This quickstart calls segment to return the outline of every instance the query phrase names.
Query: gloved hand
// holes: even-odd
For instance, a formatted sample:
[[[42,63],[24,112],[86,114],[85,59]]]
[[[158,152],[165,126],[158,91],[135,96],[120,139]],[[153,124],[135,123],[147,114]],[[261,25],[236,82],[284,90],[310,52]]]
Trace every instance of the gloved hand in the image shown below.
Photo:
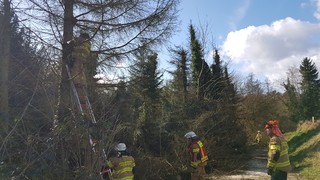
[[[272,176],[273,172],[273,168],[268,168],[267,173],[268,175]]]

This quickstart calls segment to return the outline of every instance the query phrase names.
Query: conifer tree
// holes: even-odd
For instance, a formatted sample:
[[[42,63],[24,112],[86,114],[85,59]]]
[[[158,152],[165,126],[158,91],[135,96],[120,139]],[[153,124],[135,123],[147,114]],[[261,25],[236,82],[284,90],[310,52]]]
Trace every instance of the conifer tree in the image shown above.
[[[209,95],[210,85],[210,81],[212,78],[211,72],[209,67],[207,63],[206,63],[204,59],[203,48],[199,41],[196,37],[196,33],[192,25],[189,26],[190,39],[191,57],[192,75],[192,79],[193,83],[196,93],[197,99],[202,100],[205,96]]]
[[[159,108],[161,88],[160,85],[163,81],[161,79],[162,75],[157,69],[158,63],[157,54],[150,50],[145,46],[138,51],[135,55],[137,63],[131,67],[130,72],[129,92],[132,96],[134,98],[133,103],[133,112],[137,113],[133,117],[136,121],[134,129],[134,137],[135,143],[143,148],[147,151],[155,152],[159,153],[158,146],[154,145],[157,143],[154,137],[159,135],[159,120],[160,114]]]
[[[178,49],[174,49],[170,50],[173,52],[173,60],[169,62],[174,65],[176,69],[172,72],[169,72],[173,75],[172,86],[174,95],[179,103],[183,102],[184,103],[185,103],[187,98],[188,76],[187,54],[187,51],[181,47],[176,48]]]
[[[85,165],[86,163],[86,175],[91,174],[95,167],[93,152],[88,142],[88,128],[74,125],[75,122],[79,123],[79,119],[73,117],[73,112],[69,110],[72,105],[70,97],[70,83],[66,69],[66,65],[72,54],[68,44],[69,41],[79,36],[79,32],[86,31],[89,35],[92,46],[91,51],[95,51],[98,59],[98,66],[110,67],[121,60],[130,59],[131,54],[139,48],[141,39],[148,44],[158,45],[165,41],[166,37],[170,36],[177,22],[176,7],[179,1],[173,0],[150,0],[146,1],[126,0],[120,1],[80,0],[65,0],[61,1],[49,0],[22,0],[24,5],[31,5],[20,12],[26,13],[30,17],[30,22],[42,26],[34,26],[34,30],[41,40],[61,51],[55,55],[60,61],[60,69],[58,70],[60,79],[57,116],[55,126],[55,135],[57,149],[62,150],[56,154],[59,160],[59,166],[73,171],[63,171],[65,177],[69,172],[77,174],[84,171],[77,171],[72,168],[81,168],[84,162],[83,157],[86,158]],[[70,158],[74,164],[70,165]],[[75,147],[75,144],[80,146]]]
[[[316,66],[313,61],[309,58],[305,57],[307,58],[304,58],[300,66],[299,72],[301,73],[302,79],[301,86],[302,90],[301,99],[302,110],[303,118],[306,119],[310,119],[313,117],[319,118],[320,116],[320,82],[318,78],[318,71]]]
[[[50,40],[46,42],[58,49],[62,49],[61,74],[61,80],[58,113],[58,120],[62,122],[70,117],[68,109],[70,106],[68,79],[65,66],[71,53],[67,46],[67,42],[78,36],[80,31],[85,31],[89,33],[92,44],[92,48],[99,56],[99,65],[109,67],[120,60],[128,58],[131,54],[139,48],[140,42],[143,39],[148,44],[158,45],[165,41],[166,37],[170,36],[177,22],[176,7],[179,1],[171,0],[160,0],[138,1],[134,0],[114,1],[104,1],[94,0],[90,1],[78,0],[57,1],[51,0],[26,0],[26,4],[33,8],[27,8],[23,12],[32,17],[32,23],[44,24],[38,31],[40,35],[45,34],[46,39]]]
[[[52,126],[51,119],[53,116],[53,110],[51,105],[55,103],[55,85],[57,85],[54,79],[49,79],[51,66],[48,61],[52,60],[47,56],[48,49],[40,43],[36,44],[31,43],[30,29],[26,28],[22,28],[18,17],[14,11],[10,11],[9,32],[5,35],[9,43],[4,43],[2,34],[0,38],[0,46],[6,44],[9,48],[7,56],[9,57],[8,66],[3,65],[6,69],[6,75],[7,81],[6,85],[9,90],[6,98],[8,105],[8,117],[11,121],[6,125],[10,128],[8,132],[2,128],[1,135],[5,135],[7,140],[1,142],[2,145],[0,158],[5,162],[3,168],[0,168],[1,178],[5,179],[18,178],[22,176],[27,176],[32,179],[41,173],[48,173],[49,169],[47,155],[50,154],[45,147],[49,144],[47,140]],[[0,12],[0,22],[3,15]],[[33,159],[38,159],[36,163]],[[1,97],[0,101],[5,100]],[[4,59],[0,58],[2,63]],[[0,55],[3,55],[3,50]]]
[[[130,79],[131,88],[133,88],[135,93],[138,93],[138,98],[139,96],[140,101],[158,101],[160,97],[160,85],[162,82],[161,78],[162,74],[159,73],[157,69],[158,63],[157,54],[145,48],[141,48],[135,55],[137,63],[130,69],[131,81]]]
[[[225,90],[225,95],[228,99],[228,103],[230,103],[233,107],[237,103],[236,100],[236,90],[233,82],[232,81],[232,80],[228,71],[228,69],[226,66],[224,70]]]
[[[212,75],[212,79],[210,84],[211,94],[212,98],[217,100],[217,99],[221,98],[223,92],[222,92],[226,87],[224,86],[226,82],[223,76],[223,70],[222,68],[220,56],[217,49],[215,49],[213,57],[214,61],[214,62],[211,66]]]

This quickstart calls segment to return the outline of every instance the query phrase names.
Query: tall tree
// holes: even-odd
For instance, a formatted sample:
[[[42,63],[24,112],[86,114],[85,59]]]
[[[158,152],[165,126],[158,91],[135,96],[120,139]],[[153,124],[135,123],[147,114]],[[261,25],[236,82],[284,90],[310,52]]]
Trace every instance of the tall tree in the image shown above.
[[[42,40],[48,40],[47,43],[52,45],[60,50],[59,44],[64,45],[74,37],[75,32],[86,30],[90,35],[91,41],[94,40],[93,45],[94,49],[99,55],[99,66],[103,65],[107,66],[112,65],[114,61],[121,60],[128,56],[132,52],[139,48],[141,39],[147,44],[160,44],[172,33],[177,21],[176,7],[179,1],[173,0],[135,0],[113,1],[106,1],[94,0],[90,1],[78,0],[59,1],[49,0],[28,0],[24,3],[33,8],[27,8],[23,13],[30,17],[30,22],[44,25],[42,27],[34,26],[35,31],[39,30],[39,35],[43,35]],[[68,116],[67,106],[69,108],[69,100],[68,79],[65,67],[66,62],[71,53],[67,46],[62,46],[62,59],[61,63],[62,71],[61,77],[60,96],[58,119],[61,121]]]
[[[209,91],[209,89],[210,81],[212,77],[210,69],[208,65],[205,61],[204,59],[203,50],[202,46],[196,36],[196,34],[195,30],[192,25],[189,26],[190,40],[191,55],[192,75],[192,80],[196,91],[196,95],[199,100],[203,99]]]
[[[173,56],[172,54],[173,60],[169,62],[174,65],[176,69],[172,72],[170,72],[173,76],[173,78],[172,83],[174,96],[178,98],[175,99],[180,103],[181,102],[185,103],[187,98],[188,76],[188,72],[187,55],[187,51],[181,47],[177,47],[176,49],[171,49]]]
[[[141,146],[146,150],[152,149],[159,153],[157,149],[158,146],[153,145],[157,142],[152,142],[152,139],[159,139],[157,138],[150,138],[159,135],[156,130],[158,126],[159,122],[158,120],[160,116],[159,110],[160,96],[161,88],[160,87],[162,74],[157,70],[158,64],[157,54],[150,50],[146,46],[138,51],[135,55],[137,62],[130,70],[131,78],[129,87],[129,92],[133,94],[137,97],[134,103],[134,112],[137,112],[135,119],[137,119],[134,135],[136,143]]]
[[[212,77],[210,85],[211,95],[214,99],[218,99],[221,98],[222,94],[226,84],[225,80],[223,76],[223,69],[221,60],[217,49],[215,49],[213,57],[214,61],[215,62],[211,65]]]
[[[226,103],[229,104],[230,109],[232,113],[236,113],[235,106],[236,108],[237,98],[237,93],[233,81],[232,83],[232,78],[231,78],[227,67],[225,67],[223,74],[224,72],[223,80],[224,78],[224,85],[225,87],[223,91],[224,91],[223,95]],[[233,119],[235,119],[235,115],[234,114]]]
[[[135,93],[138,93],[138,97],[140,97],[140,101],[158,101],[160,96],[160,85],[162,82],[161,78],[162,74],[157,70],[158,62],[157,54],[151,51],[144,48],[137,52],[135,56],[137,59],[137,63],[130,69],[131,79],[131,86],[134,90]]]
[[[10,60],[6,69],[8,79],[6,84],[9,90],[7,99],[9,107],[9,119],[14,119],[9,126],[9,132],[1,131],[1,133],[5,133],[6,138],[4,138],[0,150],[1,158],[5,164],[0,173],[2,178],[9,179],[13,176],[20,178],[21,176],[32,178],[38,175],[40,167],[42,167],[42,173],[47,173],[48,171],[44,170],[48,162],[46,157],[49,154],[46,148],[48,144],[47,138],[52,124],[53,111],[50,105],[54,104],[55,88],[54,79],[48,79],[50,72],[51,65],[48,60],[50,60],[46,53],[49,53],[47,48],[40,43],[36,44],[31,43],[33,38],[30,35],[30,29],[26,28],[22,28],[19,19],[12,9],[10,16],[10,32],[4,36],[9,38],[9,53]],[[18,167],[19,170],[12,174],[11,172]],[[1,35],[0,46],[4,44]],[[45,158],[39,158],[40,153]],[[36,163],[33,159],[38,159]],[[0,16],[2,18],[2,13]]]
[[[8,130],[9,117],[8,96],[8,66],[10,58],[10,39],[11,35],[10,26],[11,15],[10,10],[10,1],[8,0],[4,0],[3,3],[3,13],[4,14],[0,13],[0,23],[2,24],[0,28],[0,120],[1,132],[7,132]]]
[[[74,134],[83,134],[79,128],[73,128],[71,114],[69,109],[70,105],[70,94],[68,78],[65,65],[72,54],[66,43],[73,39],[82,29],[89,33],[93,51],[98,54],[99,63],[100,67],[110,67],[119,61],[126,58],[131,59],[130,54],[140,48],[140,42],[143,41],[151,46],[160,44],[171,34],[176,24],[177,20],[176,8],[178,1],[174,0],[141,0],[108,1],[92,0],[88,1],[84,0],[67,0],[63,1],[47,0],[26,0],[24,5],[31,5],[22,12],[30,18],[29,22],[34,24],[34,30],[40,35],[40,39],[58,49],[62,50],[61,66],[60,91],[58,111],[58,125],[56,129],[59,138],[61,153],[61,163],[64,168],[68,169],[69,157],[77,159],[83,151],[82,150],[76,151],[81,148],[74,148],[68,137],[74,138],[73,143],[79,142],[88,142],[83,136],[74,136]],[[65,129],[60,127],[69,127],[68,131]],[[84,152],[90,154],[90,150]],[[38,24],[42,25],[40,28]]]
[[[300,66],[300,70],[299,70],[302,76],[301,89],[302,87],[301,103],[303,110],[302,109],[303,118],[306,119],[311,119],[314,115],[314,117],[319,118],[320,116],[320,81],[318,78],[318,71],[316,66],[313,61],[309,58],[305,57],[307,58],[304,58]]]

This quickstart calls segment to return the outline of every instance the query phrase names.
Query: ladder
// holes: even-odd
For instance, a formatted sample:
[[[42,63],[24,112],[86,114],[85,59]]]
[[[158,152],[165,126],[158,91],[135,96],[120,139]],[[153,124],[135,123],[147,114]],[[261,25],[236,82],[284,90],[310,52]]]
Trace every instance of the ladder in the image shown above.
[[[75,104],[77,109],[81,116],[82,115],[84,114],[84,110],[81,105],[80,99],[76,88],[72,79],[69,66],[66,63],[66,70],[69,78],[71,90],[73,92],[71,93],[73,97],[74,101]],[[88,112],[87,112],[92,123],[92,124],[96,124],[97,123],[92,109],[91,104],[87,95],[87,91],[86,91],[83,86],[83,92],[85,92],[85,102],[87,109]],[[95,143],[92,138],[91,134],[89,134],[89,142],[91,146],[93,152],[96,152],[95,147]],[[84,124],[86,120],[83,117],[82,116],[81,120]]]
[[[76,88],[72,79],[69,66],[66,63],[66,70],[69,78],[71,90],[72,90],[72,95],[78,111],[81,115],[84,113],[84,109],[82,108],[79,96]],[[97,123],[92,109],[91,104],[87,95],[87,91],[86,91],[83,86],[83,92],[85,92],[85,100],[86,106],[88,109],[89,116],[91,120],[92,123],[95,124]],[[110,168],[104,169],[104,168],[100,170],[100,176],[103,180],[105,175],[110,179],[112,178],[112,172]],[[95,144],[96,145],[92,138],[91,134],[89,134],[89,142],[92,150],[95,154],[97,152],[95,148]],[[102,150],[105,161],[107,161],[107,158],[106,153],[104,147]],[[82,118],[81,121],[83,122],[86,120]]]
[[[112,179],[112,173],[111,169],[106,167],[107,166],[102,166],[100,172],[101,179],[106,179],[104,178],[111,179]],[[104,154],[102,154],[104,161],[107,161],[107,156],[104,148],[103,147],[102,152]]]

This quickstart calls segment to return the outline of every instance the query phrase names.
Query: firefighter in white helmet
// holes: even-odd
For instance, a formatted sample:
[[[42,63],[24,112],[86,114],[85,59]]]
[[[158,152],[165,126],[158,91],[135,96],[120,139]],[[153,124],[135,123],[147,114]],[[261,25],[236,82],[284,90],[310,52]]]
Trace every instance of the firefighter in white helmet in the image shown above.
[[[190,162],[190,164],[192,168],[191,173],[191,180],[204,180],[205,178],[206,173],[205,171],[205,167],[207,163],[208,159],[207,153],[203,144],[198,137],[192,130],[184,135],[184,137],[190,140],[189,146],[188,147],[188,151],[190,155],[191,164]]]
[[[116,157],[112,157],[107,163],[107,167],[111,168],[112,170],[112,180],[133,180],[134,178],[134,173],[135,161],[133,157],[128,153],[127,148],[125,143],[120,143],[116,145],[115,149],[117,152],[118,153]]]

